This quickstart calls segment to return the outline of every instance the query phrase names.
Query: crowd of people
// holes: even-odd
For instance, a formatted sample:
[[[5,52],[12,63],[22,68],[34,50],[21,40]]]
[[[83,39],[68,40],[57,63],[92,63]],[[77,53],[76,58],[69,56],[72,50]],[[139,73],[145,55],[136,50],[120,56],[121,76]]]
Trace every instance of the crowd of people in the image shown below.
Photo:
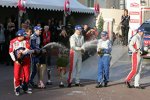
[[[0,26],[0,51],[1,53],[0,58],[0,62],[1,64],[10,65],[14,65],[14,85],[15,95],[19,96],[20,92],[20,89],[22,89],[27,93],[32,93],[31,89],[27,86],[42,88],[45,88],[45,85],[43,81],[44,74],[49,61],[46,61],[50,59],[45,55],[49,52],[42,50],[41,52],[41,47],[42,47],[51,42],[59,42],[69,48],[70,47],[69,42],[69,40],[70,36],[74,34],[74,27],[70,25],[66,26],[62,25],[62,21],[57,22],[59,23],[53,23],[56,22],[52,19],[53,20],[48,20],[48,23],[43,25],[40,23],[35,24],[35,25],[31,24],[30,20],[28,19],[24,22],[21,24],[21,28],[19,29],[18,29],[16,24],[10,19],[8,20],[8,24],[5,25],[1,23]],[[85,36],[85,41],[89,41],[97,38],[98,34],[96,27],[92,28],[88,27],[88,25],[84,25],[82,29],[82,35]],[[34,79],[34,78],[37,72],[38,78],[38,83],[34,83]]]
[[[69,47],[69,37],[73,34],[74,30],[74,26],[69,24],[65,26],[63,24],[61,20],[59,21],[52,18],[53,19],[49,19],[47,23],[42,23],[38,22],[33,24],[29,19],[25,20],[21,25],[21,29],[26,29],[31,28],[32,32],[34,27],[35,26],[39,26],[43,27],[42,31],[42,35],[40,35],[41,42],[40,46],[44,46],[46,43],[45,39],[46,37],[50,38],[47,40],[50,42],[59,42],[63,44],[68,47]],[[1,56],[0,54],[0,64],[11,65],[12,65],[13,62],[12,62],[8,53],[9,45],[11,39],[15,38],[17,30],[18,30],[18,26],[15,21],[11,18],[8,18],[8,21],[5,23],[1,23],[0,21],[0,50],[2,54]],[[83,32],[82,32],[84,36],[85,36],[87,41],[88,41],[93,38],[96,38],[98,34],[96,27],[92,28],[91,28],[87,25],[83,25]],[[46,32],[44,31],[49,31],[48,34],[43,34]],[[48,35],[50,36],[47,36]],[[93,37],[90,37],[91,36]]]

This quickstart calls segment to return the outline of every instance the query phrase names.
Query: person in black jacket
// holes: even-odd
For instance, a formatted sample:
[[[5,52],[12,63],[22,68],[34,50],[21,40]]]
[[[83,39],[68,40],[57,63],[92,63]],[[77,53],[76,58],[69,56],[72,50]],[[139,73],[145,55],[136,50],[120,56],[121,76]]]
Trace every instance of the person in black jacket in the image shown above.
[[[126,46],[128,45],[128,38],[129,26],[130,16],[128,14],[128,10],[126,9],[124,9],[124,13],[121,18],[121,28],[123,40],[123,45],[127,45]]]

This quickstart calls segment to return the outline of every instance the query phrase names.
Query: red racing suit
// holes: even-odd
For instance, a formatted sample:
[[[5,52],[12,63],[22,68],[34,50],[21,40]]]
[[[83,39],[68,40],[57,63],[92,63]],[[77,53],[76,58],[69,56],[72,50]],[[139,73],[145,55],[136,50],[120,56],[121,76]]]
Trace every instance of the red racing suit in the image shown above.
[[[21,69],[20,80],[22,80],[22,82],[25,82],[25,75],[23,74],[25,74],[23,70],[24,69]],[[30,37],[26,37],[26,42],[27,44],[25,45],[29,46],[26,48],[30,49]],[[30,60],[31,62],[31,58],[30,56]],[[30,63],[29,62],[29,64],[30,64]],[[29,66],[30,68],[30,65]],[[21,83],[20,82],[20,84],[21,84]]]
[[[19,48],[24,48],[23,52],[24,51],[26,51],[30,49],[29,41],[25,40],[21,41],[18,40],[18,38],[14,38],[14,39],[10,41],[9,52],[9,53],[11,57],[14,62],[14,87],[15,89],[19,88],[21,83],[20,82],[21,74],[22,72],[24,77],[24,81],[27,85],[29,83],[30,69],[30,57],[27,53],[22,60],[22,63],[21,64],[16,62],[17,60],[15,53],[16,50],[19,50]]]

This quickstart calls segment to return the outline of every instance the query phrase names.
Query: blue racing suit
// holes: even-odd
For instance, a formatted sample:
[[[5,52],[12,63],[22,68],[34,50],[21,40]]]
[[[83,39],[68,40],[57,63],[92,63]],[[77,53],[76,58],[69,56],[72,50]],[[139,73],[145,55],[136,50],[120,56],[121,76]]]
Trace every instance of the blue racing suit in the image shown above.
[[[97,47],[97,51],[98,53],[99,49],[101,49],[103,53],[103,55],[99,56],[98,59],[98,83],[104,83],[102,82],[107,83],[109,80],[109,71],[111,56],[112,45],[110,41],[111,40],[106,39],[108,40],[104,40],[100,39],[98,42]]]
[[[39,64],[39,56],[35,55],[32,55],[31,59],[32,65],[31,73],[32,71],[30,78],[30,82],[33,83],[33,80],[37,72],[37,64]],[[30,41],[31,49],[34,50],[40,50],[40,36],[36,35],[36,33],[35,33],[31,35]]]

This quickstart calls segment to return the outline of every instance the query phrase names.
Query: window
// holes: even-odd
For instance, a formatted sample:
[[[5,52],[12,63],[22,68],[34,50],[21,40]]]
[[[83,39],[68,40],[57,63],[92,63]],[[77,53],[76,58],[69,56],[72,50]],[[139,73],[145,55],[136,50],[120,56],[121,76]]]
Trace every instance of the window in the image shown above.
[[[94,0],[87,0],[87,6],[90,7],[94,7]]]

